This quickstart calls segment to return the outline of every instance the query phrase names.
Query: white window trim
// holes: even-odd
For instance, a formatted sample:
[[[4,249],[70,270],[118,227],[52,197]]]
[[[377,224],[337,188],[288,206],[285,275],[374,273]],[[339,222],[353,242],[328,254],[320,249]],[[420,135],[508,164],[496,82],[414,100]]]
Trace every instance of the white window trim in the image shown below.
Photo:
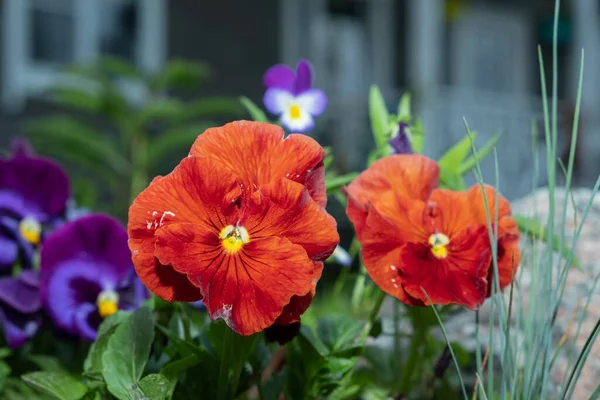
[[[34,63],[29,60],[31,23],[29,10],[31,6],[30,0],[4,0],[3,25],[3,44],[2,105],[4,110],[10,112],[18,112],[22,110],[28,97],[38,95],[59,81],[69,80],[61,70],[60,66],[41,63]],[[137,0],[139,9],[138,22],[136,65],[145,72],[154,72],[160,69],[165,62],[167,41],[166,0]],[[74,0],[74,62],[84,63],[93,61],[100,53],[96,13],[102,0]],[[134,102],[141,100],[145,94],[143,88],[131,81],[125,81],[122,86],[123,93],[128,99]]]

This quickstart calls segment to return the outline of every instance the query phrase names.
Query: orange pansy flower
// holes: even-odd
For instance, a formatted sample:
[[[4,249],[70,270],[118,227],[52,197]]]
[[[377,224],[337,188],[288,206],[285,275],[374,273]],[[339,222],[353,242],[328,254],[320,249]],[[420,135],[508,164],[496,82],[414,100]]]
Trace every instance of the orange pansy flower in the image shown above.
[[[207,130],[196,142],[190,153],[168,176],[156,178],[135,200],[129,211],[129,243],[137,273],[148,288],[167,301],[194,301],[202,298],[212,319],[223,318],[234,331],[244,335],[256,333],[276,323],[284,325],[297,322],[310,303],[323,268],[323,261],[331,255],[339,241],[335,220],[323,209],[326,199],[321,169],[325,153],[315,141],[305,136],[291,135],[284,140],[281,128],[268,124],[242,121]]]
[[[461,193],[437,188],[439,180],[439,166],[433,161],[419,154],[389,156],[376,162],[344,190],[348,199],[347,213],[354,225],[362,248],[364,265],[373,281],[384,291],[410,305],[429,304],[422,287],[434,304],[461,304],[474,310],[490,295],[493,271],[492,256],[484,198],[480,186],[476,185]],[[506,199],[498,194],[498,265],[501,289],[510,284],[520,261],[519,232],[514,220],[510,215],[510,205]],[[492,223],[496,220],[494,215],[496,191],[486,185],[485,190]]]

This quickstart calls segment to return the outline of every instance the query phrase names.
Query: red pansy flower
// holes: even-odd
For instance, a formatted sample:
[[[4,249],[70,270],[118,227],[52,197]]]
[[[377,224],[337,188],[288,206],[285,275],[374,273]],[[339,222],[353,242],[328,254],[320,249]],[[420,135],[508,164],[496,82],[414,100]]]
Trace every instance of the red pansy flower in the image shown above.
[[[136,271],[146,286],[156,294],[168,301],[194,301],[202,299],[212,319],[223,318],[233,330],[243,335],[259,332],[275,323],[284,325],[297,322],[310,303],[325,260],[331,255],[339,241],[335,221],[324,209],[326,199],[322,166],[325,153],[315,141],[305,136],[291,135],[284,139],[282,129],[271,124],[242,121],[207,130],[195,143],[190,153],[168,176],[156,178],[135,200],[129,211],[129,242]]]
[[[437,188],[439,180],[439,166],[433,161],[418,154],[389,156],[376,162],[344,190],[348,198],[347,214],[353,223],[362,246],[364,264],[370,276],[382,290],[410,305],[429,304],[422,287],[434,304],[460,304],[473,309],[480,305],[490,295],[493,270],[492,255],[484,198],[480,186],[476,185],[461,193]],[[510,215],[510,205],[506,199],[498,194],[498,264],[501,289],[510,283],[520,262],[519,232],[514,220]],[[496,193],[493,188],[486,186],[485,191],[493,224]]]

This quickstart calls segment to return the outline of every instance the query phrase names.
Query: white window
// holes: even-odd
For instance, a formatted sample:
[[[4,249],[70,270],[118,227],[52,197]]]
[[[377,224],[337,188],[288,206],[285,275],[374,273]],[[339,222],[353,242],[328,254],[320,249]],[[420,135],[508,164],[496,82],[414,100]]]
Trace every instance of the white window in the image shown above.
[[[4,0],[3,25],[3,48],[2,105],[8,111],[20,111],[27,97],[41,93],[67,77],[60,71],[67,64],[91,62],[105,53],[133,61],[139,68],[148,72],[155,71],[163,65],[166,52],[166,0]],[[123,88],[127,97],[132,99],[140,96],[140,88],[126,83]]]

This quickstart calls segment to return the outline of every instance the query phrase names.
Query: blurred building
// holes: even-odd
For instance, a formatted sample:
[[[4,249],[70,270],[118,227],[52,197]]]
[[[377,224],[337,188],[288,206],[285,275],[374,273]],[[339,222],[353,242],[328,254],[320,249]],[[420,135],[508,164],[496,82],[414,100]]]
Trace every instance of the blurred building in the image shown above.
[[[428,135],[427,153],[436,157],[465,135],[463,116],[478,135],[477,143],[482,144],[498,131],[504,132],[498,147],[501,191],[510,198],[521,196],[531,189],[534,175],[532,154],[540,156],[540,175],[545,174],[542,108],[537,49],[539,43],[544,53],[547,82],[551,82],[550,59],[554,0],[233,0],[211,1],[177,0],[0,0],[2,17],[1,92],[0,137],[16,133],[21,119],[47,110],[38,94],[56,81],[60,65],[77,61],[89,61],[106,52],[133,60],[142,70],[155,71],[170,57],[181,57],[206,61],[214,66],[217,77],[205,91],[233,95],[246,94],[260,103],[262,92],[262,73],[276,61],[293,65],[304,56],[314,63],[317,86],[324,88],[330,97],[330,107],[314,135],[335,149],[338,169],[351,170],[363,167],[367,148],[370,143],[367,101],[368,87],[372,82],[380,85],[392,109],[405,89],[412,91],[417,114],[421,115]],[[600,124],[595,115],[600,105],[600,43],[600,12],[597,0],[563,0],[559,30],[559,85],[560,147],[564,147],[570,131],[581,48],[585,48],[586,71],[582,105],[582,144],[578,158],[578,183],[590,185],[600,171]],[[490,158],[484,165],[484,179],[494,182],[494,162]],[[536,146],[532,144],[532,124],[540,128]],[[134,86],[123,87],[132,96],[140,95]]]

